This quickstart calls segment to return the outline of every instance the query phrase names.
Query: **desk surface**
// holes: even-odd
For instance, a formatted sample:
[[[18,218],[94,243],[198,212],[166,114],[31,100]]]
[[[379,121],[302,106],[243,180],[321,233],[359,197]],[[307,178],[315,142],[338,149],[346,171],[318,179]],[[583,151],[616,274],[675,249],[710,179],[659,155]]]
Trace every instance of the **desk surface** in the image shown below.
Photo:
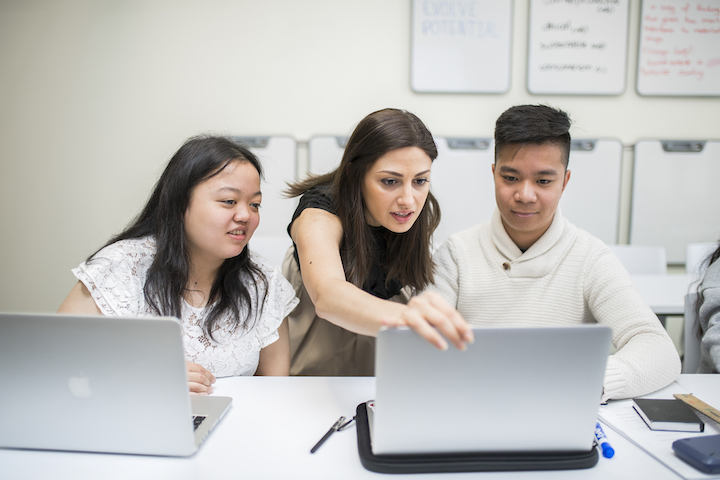
[[[365,470],[358,459],[355,428],[334,434],[315,455],[308,451],[341,415],[352,416],[358,404],[374,397],[375,384],[373,377],[292,377],[286,378],[232,377],[218,380],[216,394],[234,397],[233,406],[194,456],[185,458],[144,457],[140,456],[29,451],[0,449],[0,478],[7,480],[25,478],[100,478],[113,479],[142,478],[164,479],[281,478],[299,479],[378,478],[377,474]],[[509,479],[634,479],[638,478],[675,479],[679,477],[626,439],[607,428],[606,433],[617,453],[613,459],[600,458],[594,469],[541,472],[501,472],[454,474],[456,478]],[[699,375],[683,375],[677,382],[692,383],[695,391],[708,383]],[[401,476],[426,479],[447,478],[447,475]],[[708,386],[708,390],[717,389],[717,382]]]
[[[600,408],[599,416],[606,425],[610,425],[614,434],[623,436],[627,438],[679,475],[687,479],[699,480],[709,478],[720,478],[720,475],[709,476],[690,466],[675,455],[672,448],[673,442],[683,438],[716,435],[720,434],[720,424],[707,417],[698,414],[705,423],[704,433],[692,432],[654,431],[650,430],[633,408],[631,400],[619,400],[610,402]],[[646,398],[672,399],[674,394],[684,394],[691,393],[703,401],[713,406],[720,406],[720,375],[682,375],[674,383],[656,392],[649,394]]]

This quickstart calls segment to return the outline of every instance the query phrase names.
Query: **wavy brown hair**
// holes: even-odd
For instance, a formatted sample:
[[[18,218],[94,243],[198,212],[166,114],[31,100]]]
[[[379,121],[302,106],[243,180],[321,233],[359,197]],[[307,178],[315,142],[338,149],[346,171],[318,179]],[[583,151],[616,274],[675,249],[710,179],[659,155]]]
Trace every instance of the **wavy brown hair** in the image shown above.
[[[367,223],[362,195],[362,185],[365,175],[380,157],[393,150],[409,147],[421,148],[433,161],[437,156],[437,149],[431,133],[418,117],[406,111],[397,109],[385,109],[370,114],[359,123],[348,140],[340,165],[337,169],[327,174],[309,177],[303,181],[290,184],[286,192],[288,197],[300,196],[314,186],[329,185],[343,230],[341,253],[346,279],[360,288],[364,286],[377,253],[377,246],[370,227]],[[434,266],[430,254],[431,238],[440,221],[440,207],[434,196],[429,192],[426,202],[413,226],[406,233],[396,234],[388,231],[388,242],[386,260],[387,276],[386,287],[393,278],[417,291],[432,283]]]

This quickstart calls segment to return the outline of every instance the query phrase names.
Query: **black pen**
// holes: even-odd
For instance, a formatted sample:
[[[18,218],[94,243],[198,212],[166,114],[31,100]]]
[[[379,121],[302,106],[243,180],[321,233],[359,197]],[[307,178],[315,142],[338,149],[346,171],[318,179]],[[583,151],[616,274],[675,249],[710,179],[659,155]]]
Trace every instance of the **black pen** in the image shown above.
[[[311,450],[310,453],[315,453],[324,442],[335,432],[341,427],[346,417],[342,416],[339,419],[317,443]]]

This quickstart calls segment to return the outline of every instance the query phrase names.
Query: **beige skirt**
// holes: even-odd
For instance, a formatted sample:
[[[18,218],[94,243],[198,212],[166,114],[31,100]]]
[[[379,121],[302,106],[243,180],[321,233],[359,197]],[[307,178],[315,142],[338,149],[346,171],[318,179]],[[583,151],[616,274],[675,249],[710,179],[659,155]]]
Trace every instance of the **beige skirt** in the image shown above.
[[[354,333],[333,324],[317,316],[312,302],[303,284],[301,274],[293,255],[294,247],[291,246],[287,252],[282,265],[282,273],[292,285],[300,302],[288,318],[291,355],[290,375],[319,376],[374,376],[375,346],[375,338]],[[402,303],[407,303],[409,296],[406,288],[390,300]]]

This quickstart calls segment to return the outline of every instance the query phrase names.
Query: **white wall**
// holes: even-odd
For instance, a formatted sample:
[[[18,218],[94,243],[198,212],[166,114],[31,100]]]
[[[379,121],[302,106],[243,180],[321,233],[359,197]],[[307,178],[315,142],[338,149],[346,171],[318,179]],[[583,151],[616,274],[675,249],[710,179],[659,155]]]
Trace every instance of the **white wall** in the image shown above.
[[[615,137],[630,145],[641,138],[719,138],[720,98],[640,98],[634,91],[640,1],[631,3],[629,69],[626,93],[610,97],[533,96],[526,92],[527,1],[514,1],[512,89],[503,95],[415,94],[409,88],[411,0],[123,0],[3,0],[0,9],[0,311],[54,311],[75,281],[69,271],[137,214],[166,161],[188,136],[209,131],[241,135],[286,134],[303,141],[317,134],[347,134],[363,116],[382,107],[401,107],[417,113],[435,134],[450,136],[491,136],[497,115],[516,103],[546,103],[568,110],[575,123],[571,133],[576,137]],[[632,160],[628,156],[625,168],[627,182]],[[628,182],[623,190],[627,205]]]

